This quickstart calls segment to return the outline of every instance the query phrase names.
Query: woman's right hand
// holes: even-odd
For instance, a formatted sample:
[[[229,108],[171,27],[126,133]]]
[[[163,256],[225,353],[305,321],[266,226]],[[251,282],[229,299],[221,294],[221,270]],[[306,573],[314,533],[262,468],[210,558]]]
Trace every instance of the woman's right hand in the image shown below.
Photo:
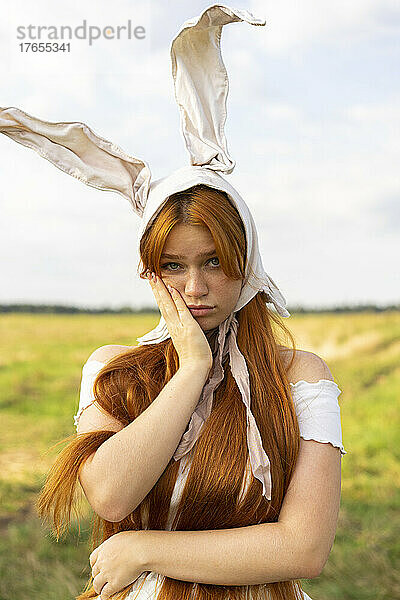
[[[171,294],[161,278],[155,275],[155,282],[150,275],[148,278],[161,313],[167,325],[168,330],[179,358],[179,366],[194,366],[210,370],[213,363],[213,357],[211,349],[207,339],[202,329],[189,310],[178,290],[171,288]]]

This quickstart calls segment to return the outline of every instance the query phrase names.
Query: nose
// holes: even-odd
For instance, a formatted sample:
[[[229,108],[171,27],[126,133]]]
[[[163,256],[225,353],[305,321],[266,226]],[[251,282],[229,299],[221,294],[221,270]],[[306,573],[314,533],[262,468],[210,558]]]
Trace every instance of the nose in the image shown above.
[[[195,271],[188,272],[185,282],[184,288],[186,297],[200,297],[204,296],[208,294],[208,286],[204,274],[199,271]]]

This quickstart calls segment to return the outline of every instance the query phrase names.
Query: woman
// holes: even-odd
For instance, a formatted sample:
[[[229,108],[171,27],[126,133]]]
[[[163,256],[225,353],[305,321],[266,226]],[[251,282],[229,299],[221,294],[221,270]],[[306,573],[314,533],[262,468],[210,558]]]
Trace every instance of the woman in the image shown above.
[[[249,366],[252,410],[260,430],[263,446],[270,458],[273,485],[270,503],[262,496],[260,483],[247,469],[248,487],[242,490],[248,463],[245,408],[226,359],[224,363],[224,378],[214,395],[212,411],[188,457],[176,463],[172,457],[211,371],[216,331],[237,304],[246,269],[246,242],[244,228],[238,213],[225,193],[200,185],[171,196],[141,241],[142,276],[154,271],[158,278],[149,282],[172,337],[165,342],[134,347],[104,346],[94,351],[85,364],[80,407],[76,418],[78,435],[60,456],[43,490],[38,509],[45,516],[53,507],[53,517],[58,527],[70,507],[77,474],[89,501],[103,526],[103,542],[91,552],[92,586],[77,598],[107,598],[124,589],[120,597],[169,599],[190,597],[245,598],[248,589],[254,598],[303,598],[298,579],[318,576],[327,560],[334,539],[340,500],[340,471],[341,453],[340,420],[329,422],[333,412],[339,417],[337,397],[340,392],[325,362],[314,353],[290,349],[278,343],[277,324],[291,337],[279,317],[266,307],[265,292],[260,292],[238,312],[238,344]],[[193,315],[188,305],[213,306],[209,313]],[[89,394],[94,381],[94,396]]]
[[[148,165],[100,137],[82,123],[48,123],[13,108],[0,110],[0,132],[38,152],[67,173],[98,189],[113,190],[127,197],[143,223],[138,237],[143,277],[153,271],[158,277],[150,283],[161,312],[160,324],[134,347],[104,346],[92,353],[83,367],[80,405],[75,420],[77,431],[56,460],[37,502],[39,515],[52,520],[58,537],[68,524],[78,480],[95,514],[90,582],[78,599],[111,598],[175,600],[179,598],[260,598],[274,600],[304,598],[299,580],[319,575],[328,557],[334,538],[340,500],[341,433],[338,388],[326,363],[314,353],[295,350],[293,337],[280,318],[289,316],[283,296],[262,266],[254,220],[243,198],[219,173],[230,173],[235,165],[227,151],[224,128],[228,82],[220,51],[221,28],[229,22],[244,21],[254,25],[264,25],[247,12],[215,4],[183,26],[171,45],[171,54],[176,96],[181,112],[184,137],[192,164],[152,183]],[[204,313],[188,307],[207,305]],[[278,316],[265,304],[274,303]],[[292,348],[285,346],[286,337],[291,340]]]

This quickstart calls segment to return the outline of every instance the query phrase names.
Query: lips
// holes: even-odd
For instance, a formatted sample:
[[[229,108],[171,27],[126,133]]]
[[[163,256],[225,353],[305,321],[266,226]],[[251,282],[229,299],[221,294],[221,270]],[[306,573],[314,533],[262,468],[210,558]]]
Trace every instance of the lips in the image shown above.
[[[212,311],[214,307],[201,308],[199,307],[194,308],[188,307],[190,311],[193,316],[202,316],[207,315]]]
[[[195,310],[202,309],[210,309],[214,308],[212,306],[202,305],[186,305],[191,309],[197,309]]]

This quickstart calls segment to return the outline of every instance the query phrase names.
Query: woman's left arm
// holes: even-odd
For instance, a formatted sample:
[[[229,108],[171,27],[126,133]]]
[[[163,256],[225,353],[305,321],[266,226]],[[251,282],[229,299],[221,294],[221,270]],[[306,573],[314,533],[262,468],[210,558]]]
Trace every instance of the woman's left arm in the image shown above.
[[[319,576],[327,560],[334,540],[340,503],[341,479],[341,459],[340,450],[329,443],[323,443],[300,438],[300,449],[295,469],[283,502],[278,522],[260,524],[238,528],[216,530],[182,531],[146,530],[142,532],[143,555],[145,563],[144,570],[153,571],[172,578],[186,581],[222,585],[248,585],[315,577]]]
[[[315,577],[319,575],[327,559],[334,540],[340,501],[340,450],[330,444],[300,438],[300,449],[295,469],[281,508],[279,521],[229,529],[185,531],[154,530],[126,531],[114,534],[93,551],[90,557],[95,590],[105,600],[131,583],[144,571],[153,571],[172,578],[192,582],[226,585],[248,585]]]

